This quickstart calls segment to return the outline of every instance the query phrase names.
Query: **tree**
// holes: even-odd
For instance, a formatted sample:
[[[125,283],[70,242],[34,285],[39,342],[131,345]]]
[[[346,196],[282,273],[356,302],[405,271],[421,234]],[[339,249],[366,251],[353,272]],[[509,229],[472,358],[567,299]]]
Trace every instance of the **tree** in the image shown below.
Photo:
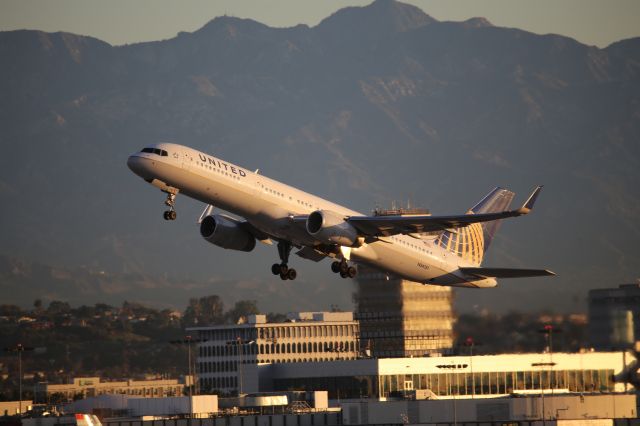
[[[287,320],[287,316],[285,314],[279,313],[273,313],[271,312],[267,314],[267,322],[271,323],[275,323],[284,322]]]
[[[194,298],[190,299],[189,304],[184,313],[184,322],[186,326],[220,324],[224,322],[224,304],[218,295],[210,295],[198,299]]]
[[[71,309],[70,305],[66,302],[58,301],[59,300],[55,300],[50,302],[48,307],[47,310],[47,314],[51,316],[68,313],[72,310]]]
[[[258,314],[259,312],[256,300],[242,300],[236,302],[233,308],[228,311],[225,315],[225,322],[230,324],[234,324],[238,322],[242,317],[246,317],[253,314]]]
[[[3,304],[4,305],[0,305],[0,316],[14,317],[18,317],[23,315],[23,312],[21,308],[15,305]]]

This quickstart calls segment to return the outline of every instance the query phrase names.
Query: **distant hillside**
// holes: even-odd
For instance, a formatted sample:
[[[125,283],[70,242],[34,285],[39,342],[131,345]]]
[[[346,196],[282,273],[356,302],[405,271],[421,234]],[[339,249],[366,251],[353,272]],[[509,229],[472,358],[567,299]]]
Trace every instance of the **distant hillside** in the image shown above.
[[[233,306],[235,302],[257,298],[267,301],[269,305],[262,312],[288,312],[294,310],[330,309],[332,304],[322,305],[317,301],[337,299],[334,305],[339,308],[350,309],[349,298],[349,293],[336,293],[333,289],[320,286],[314,288],[313,300],[308,300],[305,293],[299,292],[296,284],[289,282],[265,283],[258,280],[238,280],[232,277],[225,279],[196,279],[183,276],[155,275],[132,273],[114,273],[87,267],[70,268],[54,266],[7,257],[0,255],[0,286],[5,297],[0,301],[0,305],[11,303],[30,308],[36,300],[66,302],[73,306],[79,306],[90,301],[109,304],[121,303],[125,301],[141,303],[147,306],[184,309],[192,298],[208,296],[211,291],[219,291],[227,305]]]
[[[516,29],[496,27],[480,17],[466,22],[439,22],[412,6],[393,1],[379,0],[366,7],[342,9],[314,27],[271,28],[251,20],[226,17],[216,18],[194,33],[180,33],[174,39],[115,47],[96,39],[69,34],[32,31],[0,32],[0,194],[3,202],[0,211],[0,253],[12,258],[78,271],[102,271],[117,278],[120,293],[89,274],[74,294],[92,304],[99,295],[116,304],[120,297],[180,306],[199,286],[227,298],[217,287],[224,286],[231,299],[257,299],[265,310],[326,308],[333,303],[349,309],[352,285],[328,272],[329,263],[316,264],[293,258],[301,278],[284,284],[268,272],[277,256],[275,248],[260,246],[254,255],[224,251],[201,241],[194,222],[203,206],[178,196],[179,221],[167,224],[161,219],[163,195],[129,172],[125,164],[127,155],[154,141],[170,140],[203,150],[362,211],[407,200],[441,214],[464,211],[494,186],[506,186],[518,193],[517,203],[537,184],[546,185],[533,215],[505,223],[485,263],[497,266],[548,267],[560,275],[553,279],[504,281],[498,290],[457,292],[462,311],[478,307],[564,310],[583,308],[587,289],[630,281],[638,276],[640,197],[640,38],[625,40],[601,50],[558,35],[537,35]],[[0,292],[15,302],[35,292],[3,277]],[[65,284],[47,278],[47,291],[53,296],[63,291]]]

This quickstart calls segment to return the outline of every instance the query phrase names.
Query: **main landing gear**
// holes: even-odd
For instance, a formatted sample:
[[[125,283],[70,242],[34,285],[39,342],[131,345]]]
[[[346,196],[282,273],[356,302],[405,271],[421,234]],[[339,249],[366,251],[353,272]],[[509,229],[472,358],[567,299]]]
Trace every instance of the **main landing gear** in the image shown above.
[[[331,267],[332,272],[339,273],[342,278],[354,278],[358,272],[354,266],[349,266],[346,260],[342,259],[341,261],[336,261],[332,262]]]
[[[175,204],[176,195],[175,193],[167,192],[167,197],[165,201],[165,205],[170,208],[167,210],[163,213],[164,220],[175,220],[177,216],[177,214],[174,208]]]
[[[280,264],[276,263],[272,265],[271,270],[274,275],[280,275],[281,280],[293,280],[297,277],[297,273],[295,269],[289,268],[287,264],[288,260],[292,247],[290,242],[280,241],[277,245],[279,256],[281,260]]]

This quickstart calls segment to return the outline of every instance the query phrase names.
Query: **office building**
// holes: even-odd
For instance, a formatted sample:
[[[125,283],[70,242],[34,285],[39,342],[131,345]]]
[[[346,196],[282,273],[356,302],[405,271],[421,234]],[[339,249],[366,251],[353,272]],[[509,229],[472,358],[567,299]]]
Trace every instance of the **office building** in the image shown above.
[[[359,353],[358,336],[359,330],[351,312],[302,312],[289,315],[286,323],[267,323],[265,315],[251,315],[246,323],[241,324],[190,328],[190,332],[196,332],[199,341],[197,355],[197,371],[200,389],[205,392],[218,391],[224,394],[254,392],[258,390],[256,364],[283,363],[304,363],[356,359]]]
[[[589,290],[588,301],[588,327],[589,339],[591,346],[599,350],[611,350],[632,348],[635,341],[640,341],[640,280],[633,284],[624,284],[616,288]]]
[[[372,268],[359,265],[357,278],[356,309],[356,318],[360,324],[360,339],[362,348],[370,350],[371,355],[375,357],[409,357],[437,353],[449,353],[453,345],[453,323],[454,319],[452,307],[453,295],[451,287],[427,285],[396,278]]]

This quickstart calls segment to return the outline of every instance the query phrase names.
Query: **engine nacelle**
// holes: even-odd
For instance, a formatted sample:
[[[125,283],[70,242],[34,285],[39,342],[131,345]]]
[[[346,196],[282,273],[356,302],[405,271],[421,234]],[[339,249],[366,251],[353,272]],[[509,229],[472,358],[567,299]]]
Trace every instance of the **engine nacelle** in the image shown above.
[[[209,215],[202,220],[200,226],[200,234],[205,240],[217,246],[227,249],[249,252],[255,248],[256,240],[252,234],[242,227],[240,223],[227,217],[219,215]]]
[[[327,243],[331,243],[346,246],[354,246],[358,240],[357,230],[351,225],[344,220],[344,216],[334,212],[326,210],[317,210],[308,215],[306,226],[307,232],[319,240]]]

